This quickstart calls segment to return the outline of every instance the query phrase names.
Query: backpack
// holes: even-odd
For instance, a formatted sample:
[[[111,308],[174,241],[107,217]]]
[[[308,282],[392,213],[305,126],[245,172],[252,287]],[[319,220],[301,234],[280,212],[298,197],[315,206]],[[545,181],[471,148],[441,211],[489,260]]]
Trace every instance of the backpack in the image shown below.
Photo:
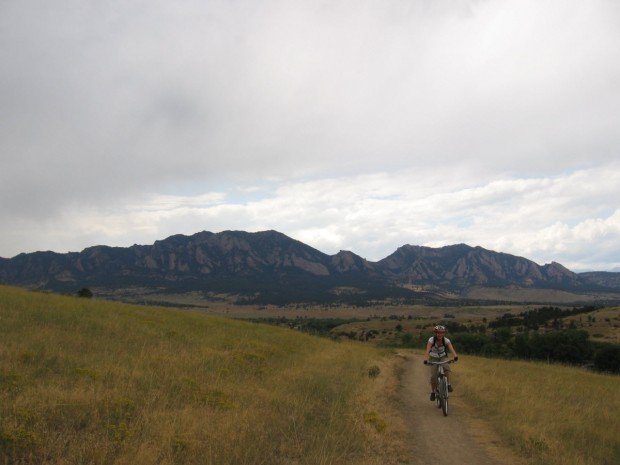
[[[444,335],[444,344],[443,346],[439,346],[437,344],[437,340],[435,336],[433,334],[432,339],[432,343],[431,345],[437,348],[438,352],[441,353],[441,347],[443,347],[446,357],[449,353],[449,350],[446,343],[446,339]]]

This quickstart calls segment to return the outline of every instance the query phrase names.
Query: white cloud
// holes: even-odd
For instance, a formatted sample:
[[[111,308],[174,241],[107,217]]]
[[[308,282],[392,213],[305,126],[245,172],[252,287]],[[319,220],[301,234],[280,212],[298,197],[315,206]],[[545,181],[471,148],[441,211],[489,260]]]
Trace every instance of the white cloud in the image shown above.
[[[62,219],[65,228],[74,234],[74,244],[92,245],[93,236],[108,244],[129,246],[132,242],[149,243],[176,233],[192,234],[201,230],[238,229],[252,231],[276,229],[332,255],[342,249],[350,250],[371,260],[381,259],[405,243],[438,246],[463,242],[530,258],[541,264],[556,260],[574,269],[612,269],[620,264],[620,211],[616,201],[620,196],[620,166],[611,164],[599,169],[584,170],[553,178],[499,179],[477,186],[455,188],[442,184],[443,174],[417,183],[416,172],[402,172],[397,175],[380,174],[284,184],[259,200],[230,201],[223,192],[188,196],[154,196],[143,203],[120,208],[116,211],[76,211]]]
[[[223,193],[212,192],[193,196],[171,195],[154,195],[148,204],[141,204],[128,207],[136,212],[145,211],[159,211],[178,210],[184,208],[191,208],[204,207],[218,204],[223,202],[226,197]]]
[[[577,266],[617,266],[618,256],[613,218],[617,210],[618,158],[620,150],[620,94],[616,88],[620,77],[620,3],[607,0],[436,0],[349,1],[320,3],[308,0],[233,2],[116,1],[88,3],[66,0],[45,3],[9,0],[0,6],[0,216],[0,256],[43,248],[74,250],[96,243],[131,244],[204,229],[279,229],[329,252],[345,247],[376,260],[403,243],[438,244],[469,242],[546,261],[563,259]]]

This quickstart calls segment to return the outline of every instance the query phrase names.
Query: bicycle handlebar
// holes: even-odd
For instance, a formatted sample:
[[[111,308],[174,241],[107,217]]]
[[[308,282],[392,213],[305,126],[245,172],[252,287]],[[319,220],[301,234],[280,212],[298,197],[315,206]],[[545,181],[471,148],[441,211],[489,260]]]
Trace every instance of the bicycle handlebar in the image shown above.
[[[442,361],[438,362],[433,362],[425,359],[423,363],[426,365],[441,365],[445,364],[456,363],[456,360],[453,359],[451,360]]]

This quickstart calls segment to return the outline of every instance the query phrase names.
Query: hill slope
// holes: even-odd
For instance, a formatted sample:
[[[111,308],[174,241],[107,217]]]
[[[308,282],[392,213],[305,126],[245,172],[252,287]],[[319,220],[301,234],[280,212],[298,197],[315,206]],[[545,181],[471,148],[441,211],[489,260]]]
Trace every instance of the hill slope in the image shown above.
[[[356,397],[368,378],[364,375],[379,353],[370,347],[333,342],[274,327],[208,317],[202,314],[42,294],[0,286],[0,463],[51,463],[216,464],[363,463],[368,431],[362,419],[367,407],[358,405]]]

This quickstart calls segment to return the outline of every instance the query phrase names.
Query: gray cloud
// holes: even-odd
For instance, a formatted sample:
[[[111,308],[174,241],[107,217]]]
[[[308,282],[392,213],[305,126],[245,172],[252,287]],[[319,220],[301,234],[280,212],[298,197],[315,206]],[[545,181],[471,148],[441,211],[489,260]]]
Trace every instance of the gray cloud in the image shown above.
[[[351,250],[371,260],[383,258],[405,243],[438,246],[462,242],[528,257],[540,263],[558,261],[574,269],[612,269],[620,264],[620,211],[616,199],[620,197],[620,170],[613,164],[601,168],[585,170],[552,178],[500,179],[474,186],[441,183],[452,175],[448,170],[418,182],[416,171],[402,172],[396,175],[384,173],[280,184],[276,189],[242,195],[236,201],[227,193],[214,193],[197,196],[154,196],[109,210],[91,209],[79,215],[74,212],[32,233],[32,224],[23,224],[0,232],[10,245],[12,237],[17,241],[24,234],[53,247],[68,241],[77,249],[100,242],[112,245],[127,246],[137,241],[147,243],[177,233],[191,234],[203,229],[218,231],[226,229],[263,230],[274,227],[327,253],[334,253],[341,249]],[[46,235],[48,230],[59,230],[51,238]]]
[[[416,172],[412,182],[446,173],[439,183],[457,191],[501,179],[551,178],[587,168],[607,167],[619,156],[620,138],[620,63],[615,56],[620,45],[620,6],[611,0],[465,1],[313,2],[309,1],[209,2],[120,1],[88,3],[67,0],[54,2],[4,1],[0,9],[0,214],[25,231],[96,212],[121,213],[129,202],[164,193],[225,191],[275,180],[278,184],[382,173]],[[24,234],[0,255],[31,248]],[[467,223],[489,200],[482,197],[459,222]],[[64,249],[70,238],[50,242]],[[393,233],[400,238],[411,229]],[[438,184],[427,183],[431,192]],[[547,198],[536,198],[544,206]]]

